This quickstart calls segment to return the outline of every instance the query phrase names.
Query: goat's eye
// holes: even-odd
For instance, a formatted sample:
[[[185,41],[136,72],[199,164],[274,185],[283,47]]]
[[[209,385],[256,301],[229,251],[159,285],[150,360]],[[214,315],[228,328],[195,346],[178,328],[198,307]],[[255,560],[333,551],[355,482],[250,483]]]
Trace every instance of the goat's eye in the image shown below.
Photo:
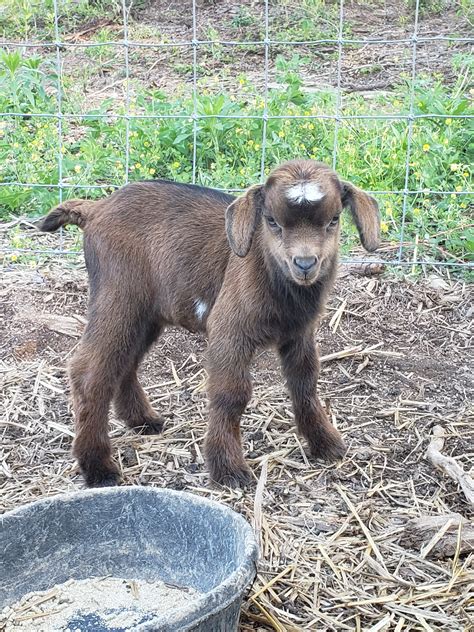
[[[279,227],[278,226],[277,222],[275,221],[273,217],[269,216],[266,216],[266,219],[270,227],[275,228]]]
[[[333,218],[328,225],[328,227],[334,227],[339,224],[340,217],[341,216],[337,215],[333,217]]]

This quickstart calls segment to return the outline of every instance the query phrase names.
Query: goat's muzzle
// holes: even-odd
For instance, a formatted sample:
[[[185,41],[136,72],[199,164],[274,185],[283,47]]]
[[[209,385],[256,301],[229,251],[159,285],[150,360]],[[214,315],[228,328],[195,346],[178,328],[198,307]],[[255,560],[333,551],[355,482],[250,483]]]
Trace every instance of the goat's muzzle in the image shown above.
[[[300,285],[310,285],[316,281],[318,277],[321,265],[320,259],[316,256],[293,256],[291,261],[288,265],[293,280]]]

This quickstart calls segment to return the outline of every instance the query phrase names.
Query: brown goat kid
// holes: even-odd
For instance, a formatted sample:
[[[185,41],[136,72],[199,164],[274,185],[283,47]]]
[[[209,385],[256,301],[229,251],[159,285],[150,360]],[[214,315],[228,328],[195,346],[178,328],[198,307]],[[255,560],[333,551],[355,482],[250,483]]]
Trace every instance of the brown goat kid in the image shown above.
[[[148,349],[167,325],[179,325],[190,331],[206,331],[209,339],[208,364],[209,427],[204,447],[211,478],[218,483],[232,485],[246,484],[252,475],[243,457],[239,421],[251,396],[250,362],[256,350],[270,346],[277,348],[292,399],[296,426],[308,443],[312,457],[341,458],[346,450],[340,435],[329,421],[316,393],[319,363],[313,338],[315,327],[336,274],[339,236],[339,217],[344,206],[350,209],[364,247],[372,252],[379,244],[379,215],[376,200],[348,182],[344,182],[325,164],[307,160],[294,160],[275,169],[263,185],[254,185],[238,199],[215,190],[160,180],[130,184],[104,200],[96,201],[68,200],[54,209],[39,224],[40,230],[51,232],[68,223],[84,228],[84,251],[91,286],[88,323],[79,348],[69,366],[76,421],[74,452],[89,486],[113,485],[119,481],[119,472],[112,459],[108,427],[109,402],[114,401],[116,413],[130,428],[149,433],[160,433],[164,421],[151,407],[137,378],[137,367]]]

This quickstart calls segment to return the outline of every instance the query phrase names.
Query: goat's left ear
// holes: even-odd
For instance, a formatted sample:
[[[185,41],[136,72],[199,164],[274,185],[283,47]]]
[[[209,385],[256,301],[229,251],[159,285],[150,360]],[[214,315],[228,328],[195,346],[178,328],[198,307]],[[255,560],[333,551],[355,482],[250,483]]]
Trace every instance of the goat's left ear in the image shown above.
[[[227,237],[230,245],[234,253],[240,257],[245,257],[249,252],[254,234],[261,214],[263,185],[252,185],[245,193],[230,204],[226,211],[225,220]]]
[[[343,180],[342,185],[342,202],[344,207],[348,207],[350,211],[360,237],[361,242],[365,249],[370,252],[376,250],[380,243],[380,216],[378,204],[374,198],[355,186],[349,182]]]

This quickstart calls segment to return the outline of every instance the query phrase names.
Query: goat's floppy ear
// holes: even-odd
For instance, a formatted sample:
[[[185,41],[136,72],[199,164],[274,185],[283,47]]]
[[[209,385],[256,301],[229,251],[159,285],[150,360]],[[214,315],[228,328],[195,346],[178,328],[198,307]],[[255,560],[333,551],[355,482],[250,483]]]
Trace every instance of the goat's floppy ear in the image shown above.
[[[380,216],[378,204],[374,198],[355,186],[349,182],[342,181],[342,200],[343,206],[349,208],[360,237],[361,242],[365,249],[370,252],[376,250],[380,243]]]
[[[248,253],[251,247],[252,239],[260,217],[262,204],[262,193],[263,185],[253,185],[241,196],[231,203],[227,209],[225,218],[227,238],[234,253],[240,257],[245,257]]]

